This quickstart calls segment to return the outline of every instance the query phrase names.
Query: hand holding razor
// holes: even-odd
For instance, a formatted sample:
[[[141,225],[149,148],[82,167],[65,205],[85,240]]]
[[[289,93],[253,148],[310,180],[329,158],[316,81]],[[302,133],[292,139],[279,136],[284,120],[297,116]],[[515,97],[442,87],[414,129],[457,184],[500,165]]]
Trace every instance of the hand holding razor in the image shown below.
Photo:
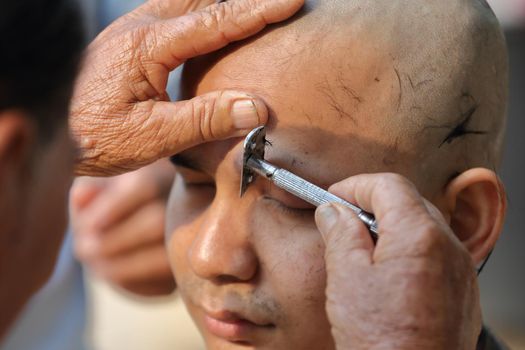
[[[244,194],[248,187],[255,179],[255,175],[260,175],[273,183],[280,188],[292,194],[317,207],[326,203],[336,203],[341,204],[353,210],[358,217],[364,222],[369,229],[372,238],[376,241],[379,233],[377,223],[373,215],[352,204],[284,169],[280,168],[265,161],[264,156],[266,141],[265,136],[266,134],[265,127],[261,126],[251,131],[246,138],[244,144],[243,165],[241,179],[241,189],[240,196]]]

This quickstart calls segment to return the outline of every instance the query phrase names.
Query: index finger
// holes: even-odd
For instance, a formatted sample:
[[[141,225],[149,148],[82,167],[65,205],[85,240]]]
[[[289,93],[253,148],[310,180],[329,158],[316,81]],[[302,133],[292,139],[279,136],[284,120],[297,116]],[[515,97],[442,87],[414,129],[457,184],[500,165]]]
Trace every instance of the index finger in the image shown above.
[[[154,16],[158,18],[168,18],[182,15],[190,11],[194,11],[213,4],[217,2],[216,0],[149,0],[134,11],[143,12]]]
[[[189,13],[183,16],[156,22],[151,25],[145,41],[149,45],[155,45],[148,48],[153,63],[164,64],[170,71],[190,58],[208,53],[219,49],[232,42],[244,39],[262,30],[266,25],[282,21],[290,17],[302,7],[304,0],[229,0],[231,1],[211,5],[201,10]],[[147,37],[152,35],[152,39]]]

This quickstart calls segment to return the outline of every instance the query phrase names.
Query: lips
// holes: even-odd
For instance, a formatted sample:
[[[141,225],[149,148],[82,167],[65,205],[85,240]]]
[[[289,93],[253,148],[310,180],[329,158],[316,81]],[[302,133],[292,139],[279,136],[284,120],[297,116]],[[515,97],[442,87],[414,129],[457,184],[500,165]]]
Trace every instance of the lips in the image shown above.
[[[204,324],[210,333],[220,338],[234,342],[250,342],[256,339],[260,333],[269,331],[276,327],[273,323],[255,322],[242,316],[242,315],[229,311],[222,310],[224,311],[210,312],[205,311],[204,318]]]

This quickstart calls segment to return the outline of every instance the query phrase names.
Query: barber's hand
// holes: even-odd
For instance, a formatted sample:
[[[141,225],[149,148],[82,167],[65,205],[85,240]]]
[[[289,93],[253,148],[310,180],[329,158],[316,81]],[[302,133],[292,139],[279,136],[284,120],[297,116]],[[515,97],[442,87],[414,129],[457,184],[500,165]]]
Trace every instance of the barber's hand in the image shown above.
[[[113,175],[133,170],[203,142],[243,135],[255,127],[266,123],[268,112],[263,102],[254,96],[240,91],[219,91],[200,96],[188,101],[170,102],[166,89],[169,73],[190,58],[217,50],[232,42],[246,38],[262,30],[267,24],[281,21],[289,17],[301,7],[305,0],[231,0],[216,5],[212,0],[189,1],[170,0],[152,0],[118,20],[101,33],[88,48],[84,66],[76,85],[70,118],[71,129],[80,149],[76,175]]]
[[[95,275],[131,292],[141,295],[163,295],[171,293],[176,288],[164,245],[165,199],[174,175],[173,166],[159,162],[134,172],[113,178],[78,178],[74,185],[71,194],[72,223],[74,234],[76,255]]]
[[[327,312],[338,349],[475,349],[477,338],[481,329],[481,317],[477,280],[472,260],[436,208],[420,196],[412,184],[400,176],[387,174],[354,176],[331,187],[330,191],[374,213],[379,223],[380,237],[375,248],[365,225],[348,209],[338,205],[321,206],[316,213],[316,221],[326,243],[327,295]]]

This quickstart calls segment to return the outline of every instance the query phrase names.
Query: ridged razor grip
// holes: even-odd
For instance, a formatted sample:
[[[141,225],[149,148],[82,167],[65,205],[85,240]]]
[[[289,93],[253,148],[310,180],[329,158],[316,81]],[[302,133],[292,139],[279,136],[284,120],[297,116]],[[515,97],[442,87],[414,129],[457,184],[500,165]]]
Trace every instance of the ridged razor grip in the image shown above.
[[[315,185],[307,181],[284,169],[277,169],[272,176],[272,182],[277,186],[315,206],[319,206],[326,203],[337,203],[346,206],[354,211],[358,216],[368,227],[375,241],[377,240],[378,230],[377,223],[373,215],[364,211],[360,208]]]

